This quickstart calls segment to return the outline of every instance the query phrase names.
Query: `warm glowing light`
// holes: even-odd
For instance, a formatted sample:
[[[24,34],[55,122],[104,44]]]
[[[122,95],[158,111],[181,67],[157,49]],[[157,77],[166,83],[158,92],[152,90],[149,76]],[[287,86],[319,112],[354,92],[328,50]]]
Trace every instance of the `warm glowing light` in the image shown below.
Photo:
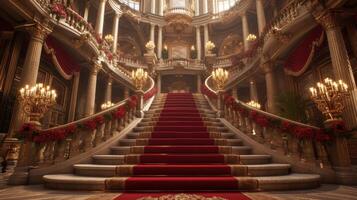
[[[114,39],[112,35],[110,34],[109,34],[105,36],[104,39],[106,42],[110,43],[110,44],[114,42]]]
[[[101,105],[101,109],[104,110],[105,110],[115,105],[115,104],[110,101],[109,101],[107,102],[106,102]]]
[[[191,47],[191,51],[195,51],[195,46],[193,44]]]
[[[134,70],[132,71],[132,75],[131,77],[134,82],[134,83],[136,87],[136,89],[141,90],[146,82],[147,82],[148,77],[148,73],[144,70],[142,68],[138,68],[140,69]]]
[[[211,51],[212,50],[215,48],[215,44],[211,41],[208,41],[205,45],[207,51]]]
[[[256,40],[257,38],[257,36],[253,34],[249,34],[246,39],[247,41],[251,42]]]
[[[344,81],[340,80],[336,82],[329,78],[327,78],[321,83],[322,82],[317,82],[316,87],[310,87],[309,90],[311,94],[311,98],[315,103],[320,111],[322,112],[327,119],[335,119],[339,118],[344,108],[343,101],[345,97],[349,96],[348,91],[348,86]]]
[[[261,105],[257,102],[256,102],[253,100],[249,102],[246,104],[252,107],[257,109],[261,109]]]
[[[29,115],[31,119],[29,120],[38,121],[43,116],[45,112],[47,112],[48,108],[56,103],[57,95],[56,91],[50,88],[50,86],[46,86],[41,83],[39,83],[34,86],[30,87],[29,85],[25,85],[25,87],[20,89],[19,92],[20,93],[19,98],[20,101],[23,105],[24,112]]]
[[[212,77],[215,82],[217,85],[218,89],[220,89],[220,90],[224,88],[224,86],[227,81],[229,76],[229,72],[227,70],[220,68],[215,69],[212,73]]]

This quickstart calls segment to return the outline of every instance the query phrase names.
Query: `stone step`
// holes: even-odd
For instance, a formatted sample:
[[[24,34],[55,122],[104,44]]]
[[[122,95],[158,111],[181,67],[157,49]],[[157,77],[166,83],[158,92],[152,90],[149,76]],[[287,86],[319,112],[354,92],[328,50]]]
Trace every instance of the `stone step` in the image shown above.
[[[85,176],[108,177],[121,176],[125,175],[130,177],[132,169],[135,165],[109,165],[87,164],[77,164],[73,166],[76,175]],[[233,176],[237,175],[241,175],[242,171],[246,171],[247,176],[274,176],[285,175],[289,174],[291,165],[287,164],[263,164],[261,165],[229,165],[231,169],[231,172]],[[116,169],[120,167],[127,169],[129,174],[118,174],[119,173]],[[206,166],[211,166],[209,165],[199,165],[203,168]],[[153,175],[168,175],[166,174],[150,174]],[[207,174],[196,174],[202,176]],[[180,165],[183,166],[185,165]]]
[[[95,155],[91,158],[93,158],[93,162],[94,164],[107,165],[120,165],[125,164],[125,155]],[[269,164],[271,161],[271,156],[269,155],[240,155],[240,162],[243,164],[250,165]]]
[[[253,178],[257,179],[260,191],[285,190],[312,189],[320,186],[320,175],[302,174],[288,174],[290,175],[274,176],[266,176],[268,177],[260,176],[254,176]],[[72,174],[59,174],[55,175],[45,175],[43,178],[45,187],[50,189],[67,190],[74,190],[97,191],[103,191],[105,188],[105,177],[96,177],[80,176]],[[248,177],[236,177],[237,179],[242,180]]]
[[[127,138],[129,139],[146,138],[150,138],[149,136],[145,137],[142,137],[141,134],[150,134],[151,132],[140,131],[138,130],[135,132],[133,132],[126,135]],[[224,132],[220,133],[221,137],[219,138],[232,139],[234,139],[236,136],[236,134],[229,132]],[[213,138],[218,138],[220,137],[210,137]]]
[[[126,155],[132,153],[136,150],[133,149],[133,147],[117,146],[113,146],[115,147],[111,147],[111,153],[117,155]],[[232,148],[231,152],[232,154],[247,155],[251,153],[251,147],[247,146],[230,146],[230,148]],[[136,153],[145,153],[143,152],[135,152]],[[137,145],[136,147],[138,147]],[[165,153],[164,151],[163,153]],[[223,153],[222,151],[221,153]]]
[[[136,143],[136,139],[121,139],[119,142],[119,146],[133,146],[137,145]],[[241,146],[243,145],[243,141],[240,139],[227,139],[227,141],[226,145],[229,146]],[[192,138],[188,138],[186,139],[191,139],[192,141]]]

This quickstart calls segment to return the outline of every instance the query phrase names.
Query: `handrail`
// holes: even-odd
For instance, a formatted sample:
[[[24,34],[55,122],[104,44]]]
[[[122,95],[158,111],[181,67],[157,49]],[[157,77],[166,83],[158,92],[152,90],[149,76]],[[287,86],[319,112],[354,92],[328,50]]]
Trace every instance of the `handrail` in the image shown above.
[[[237,99],[235,99],[235,102],[241,105],[247,109],[251,110],[268,117],[284,121],[286,121],[295,125],[302,126],[315,129],[321,129],[318,127],[314,126],[291,120],[265,111],[258,109],[252,107],[241,101]],[[205,85],[208,90],[213,93],[217,95],[218,95],[217,91],[212,90],[208,83],[209,79],[211,79],[212,75],[210,75],[205,81]]]
[[[52,127],[48,129],[43,130],[45,133],[45,131],[49,131],[63,128],[76,124],[87,121],[88,120],[93,119],[99,116],[101,116],[105,114],[109,113],[116,110],[121,106],[122,106],[126,103],[128,99],[124,99],[124,100],[105,110],[99,112],[93,115],[77,120],[66,124],[60,125],[56,127]],[[150,91],[155,87],[155,83],[153,79],[150,76],[149,79],[151,83],[149,88],[144,92],[145,94]]]

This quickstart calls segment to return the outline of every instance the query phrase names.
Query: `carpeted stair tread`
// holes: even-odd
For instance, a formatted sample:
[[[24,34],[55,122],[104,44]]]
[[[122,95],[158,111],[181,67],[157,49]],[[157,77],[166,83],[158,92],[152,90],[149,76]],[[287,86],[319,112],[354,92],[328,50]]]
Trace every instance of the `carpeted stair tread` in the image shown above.
[[[179,164],[184,163],[211,163],[209,164],[219,163],[223,164],[226,163],[225,156],[226,155],[220,154],[141,154],[140,157],[140,163],[175,163]]]

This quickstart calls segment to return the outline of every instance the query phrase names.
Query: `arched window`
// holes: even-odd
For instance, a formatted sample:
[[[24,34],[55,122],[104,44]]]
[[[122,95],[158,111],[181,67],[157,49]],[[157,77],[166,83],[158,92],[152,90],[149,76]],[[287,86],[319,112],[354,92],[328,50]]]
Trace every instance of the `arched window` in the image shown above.
[[[170,4],[171,8],[186,8],[186,0],[170,0]]]
[[[127,5],[131,8],[137,10],[141,9],[140,8],[140,2],[136,0],[121,0],[121,2]]]
[[[240,1],[241,0],[213,0],[214,6],[214,13],[219,13],[227,10],[234,6],[236,3]]]

